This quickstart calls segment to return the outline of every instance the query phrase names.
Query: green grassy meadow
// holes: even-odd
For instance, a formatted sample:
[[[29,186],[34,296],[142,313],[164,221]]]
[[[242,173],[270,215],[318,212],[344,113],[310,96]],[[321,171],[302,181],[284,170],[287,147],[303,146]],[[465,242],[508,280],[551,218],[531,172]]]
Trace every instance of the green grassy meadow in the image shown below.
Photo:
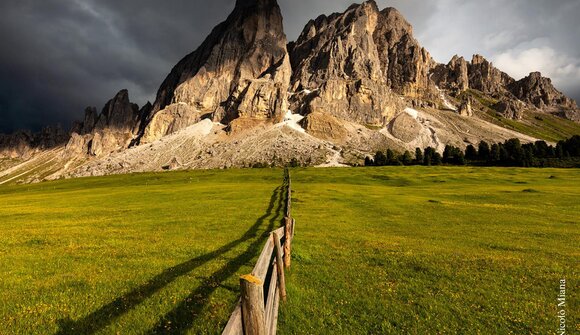
[[[218,334],[225,324],[238,298],[238,276],[251,271],[269,231],[280,225],[283,213],[282,171],[270,170],[254,171],[248,170],[233,172],[207,171],[103,177],[44,183],[32,185],[0,187],[0,323],[0,334],[130,334],[165,333]]]
[[[535,169],[394,167],[357,169],[297,170],[293,172],[293,210],[297,222],[293,268],[287,279],[289,302],[281,311],[281,334],[555,334],[557,327],[557,297],[561,278],[568,280],[568,331],[580,331],[579,305],[580,233],[580,170]]]
[[[293,169],[293,214],[297,221],[292,268],[287,274],[288,302],[281,306],[279,334],[555,334],[558,325],[556,300],[561,279],[568,279],[567,320],[569,333],[580,330],[579,302],[580,170],[449,167],[390,167],[346,169]],[[238,276],[250,272],[269,231],[279,226],[283,215],[282,169],[199,171],[89,178],[18,186],[0,185],[0,334],[220,334],[239,296]]]

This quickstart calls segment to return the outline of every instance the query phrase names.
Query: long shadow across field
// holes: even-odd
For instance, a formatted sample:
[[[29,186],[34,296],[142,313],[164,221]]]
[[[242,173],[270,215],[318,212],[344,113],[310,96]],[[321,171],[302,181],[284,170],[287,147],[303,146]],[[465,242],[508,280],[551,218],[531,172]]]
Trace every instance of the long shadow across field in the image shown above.
[[[235,274],[244,265],[251,261],[255,256],[259,254],[266,238],[274,228],[277,222],[282,224],[282,211],[284,204],[284,196],[283,187],[276,189],[281,192],[278,197],[277,207],[272,218],[270,218],[268,227],[264,232],[247,247],[246,251],[230,261],[224,266],[209,276],[199,287],[183,300],[172,310],[163,317],[160,320],[154,328],[150,330],[147,334],[184,334],[192,327],[197,317],[207,303],[209,297],[221,284],[224,281]],[[257,221],[261,223],[271,214],[271,210]],[[276,197],[274,193],[272,200]]]
[[[167,269],[144,284],[127,293],[79,320],[64,319],[58,321],[60,330],[55,335],[93,334],[108,326],[115,320],[130,311],[162,289],[180,277],[185,275],[215,258],[228,252],[239,245],[249,240],[255,239],[245,252],[235,258],[204,281],[202,285],[193,292],[169,313],[165,315],[149,333],[154,334],[180,334],[192,327],[195,318],[206,304],[209,297],[222,282],[234,274],[245,264],[250,261],[260,252],[260,248],[266,238],[278,222],[282,223],[282,211],[284,200],[284,184],[273,191],[266,213],[258,219],[242,237],[225,245],[210,253],[197,257],[175,266]],[[258,236],[259,229],[270,215],[269,225],[262,234]]]

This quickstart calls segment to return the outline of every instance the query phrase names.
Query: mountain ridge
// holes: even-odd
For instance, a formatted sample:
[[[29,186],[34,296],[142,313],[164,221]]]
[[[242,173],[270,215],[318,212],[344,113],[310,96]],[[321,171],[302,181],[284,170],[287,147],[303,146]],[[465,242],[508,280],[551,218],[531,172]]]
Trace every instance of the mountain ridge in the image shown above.
[[[38,136],[27,132],[0,136],[0,156],[23,164],[46,152],[59,152],[50,169],[31,175],[49,178],[162,169],[168,166],[181,169],[250,166],[254,163],[282,165],[294,158],[306,165],[324,165],[331,161],[340,164],[360,164],[368,154],[386,147],[401,151],[430,146],[440,150],[447,144],[463,147],[483,140],[494,142],[513,137],[529,142],[538,139],[536,131],[525,134],[518,131],[532,126],[542,130],[537,120],[548,118],[571,135],[580,133],[580,112],[575,102],[557,90],[549,79],[536,72],[519,80],[513,79],[477,53],[470,61],[456,55],[446,64],[437,63],[413,35],[413,27],[397,9],[388,7],[381,10],[373,0],[351,5],[344,12],[322,15],[308,22],[296,41],[288,42],[283,27],[283,18],[276,0],[239,1],[225,21],[216,26],[200,46],[177,63],[160,86],[154,103],[148,103],[140,108],[129,101],[129,93],[123,89],[108,102],[99,114],[95,108],[87,108],[83,122],[76,122],[68,135],[51,129]],[[187,147],[189,151],[178,151],[181,146]]]

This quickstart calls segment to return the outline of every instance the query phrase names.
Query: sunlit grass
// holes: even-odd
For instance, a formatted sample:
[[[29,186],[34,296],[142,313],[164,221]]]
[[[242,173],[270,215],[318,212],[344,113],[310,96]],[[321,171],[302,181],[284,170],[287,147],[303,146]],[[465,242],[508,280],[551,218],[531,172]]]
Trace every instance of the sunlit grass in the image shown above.
[[[292,268],[287,275],[288,302],[281,306],[279,333],[289,334],[551,334],[556,329],[556,298],[561,278],[569,279],[568,327],[578,327],[578,305],[579,251],[580,174],[579,170],[395,167],[389,168],[331,169],[293,169],[293,212],[297,222]],[[265,234],[280,223],[283,211],[282,170],[254,170],[204,171],[102,177],[17,186],[0,185],[0,334],[150,334],[157,333],[220,334],[239,296],[238,276],[249,272],[264,242]]]
[[[543,170],[463,168],[384,168],[308,170],[294,170],[294,214],[297,221],[297,235],[294,243],[295,261],[287,280],[289,301],[282,309],[281,334],[550,334],[558,327],[556,298],[560,279],[567,278],[571,288],[577,287],[579,274],[580,174],[578,170]],[[578,310],[578,294],[570,293],[568,311]],[[569,329],[577,328],[578,316],[569,313]]]
[[[194,334],[215,334],[222,329],[238,298],[238,276],[249,272],[265,238],[264,233],[279,225],[283,210],[281,186],[283,175],[281,170],[203,172],[137,175],[82,179],[25,186],[0,187],[0,334],[140,334],[153,331],[179,331]]]

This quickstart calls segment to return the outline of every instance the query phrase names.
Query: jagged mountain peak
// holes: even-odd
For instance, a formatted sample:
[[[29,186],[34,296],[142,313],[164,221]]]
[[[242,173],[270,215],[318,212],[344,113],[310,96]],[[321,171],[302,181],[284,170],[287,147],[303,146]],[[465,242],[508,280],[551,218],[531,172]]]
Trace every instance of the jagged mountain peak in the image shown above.
[[[472,57],[471,65],[475,65],[489,63],[490,63],[485,57],[479,54],[474,54]]]
[[[143,128],[140,137],[140,143],[148,143],[209,117],[215,121],[229,124],[233,130],[236,126],[231,123],[238,119],[245,119],[244,124],[258,123],[263,121],[281,119],[286,111],[286,96],[291,74],[291,70],[286,47],[287,42],[280,8],[275,0],[255,0],[251,1],[237,1],[234,10],[225,21],[218,25],[197,50],[187,56],[176,65],[161,86],[150,114],[146,119],[147,126]]]
[[[400,30],[412,35],[413,33],[413,27],[400,12],[396,8],[392,7],[388,7],[380,11],[381,17],[385,20],[385,24],[389,25],[394,29]]]
[[[543,77],[541,73],[542,72],[537,71],[535,72],[531,72],[528,77],[531,79],[538,80],[539,80]],[[551,81],[551,79],[547,78],[545,79],[547,79]]]
[[[508,87],[509,91],[515,95],[515,97],[540,109],[545,108],[559,108],[562,110],[570,109],[574,110],[577,109],[577,105],[575,101],[569,98],[555,88],[550,78],[543,77],[540,72],[532,72],[527,76],[516,82],[511,83]]]
[[[244,8],[260,6],[278,6],[278,4],[276,0],[236,0],[235,8]]]
[[[83,122],[75,123],[73,132],[57,154],[71,161],[88,161],[87,165],[69,169],[67,175],[95,175],[122,172],[158,170],[178,160],[180,168],[195,168],[243,166],[259,162],[281,164],[295,158],[306,164],[322,164],[330,152],[332,162],[362,163],[366,154],[387,148],[401,151],[430,146],[441,150],[448,144],[463,146],[484,140],[490,142],[516,137],[524,141],[536,141],[533,137],[488,123],[493,113],[524,122],[539,113],[548,113],[580,122],[580,115],[575,102],[554,88],[552,81],[537,72],[517,81],[496,67],[482,55],[475,54],[470,60],[456,55],[446,64],[437,64],[413,35],[413,27],[397,9],[391,7],[380,9],[373,0],[351,5],[344,12],[318,16],[307,24],[296,41],[287,44],[280,7],[275,0],[237,0],[233,11],[225,21],[216,26],[200,46],[175,65],[160,87],[155,101],[140,108],[130,102],[128,90],[120,90],[98,114],[97,108],[87,108]],[[62,131],[50,130],[40,134],[20,133],[10,136],[0,136],[0,157],[31,157],[53,145],[62,145]]]

